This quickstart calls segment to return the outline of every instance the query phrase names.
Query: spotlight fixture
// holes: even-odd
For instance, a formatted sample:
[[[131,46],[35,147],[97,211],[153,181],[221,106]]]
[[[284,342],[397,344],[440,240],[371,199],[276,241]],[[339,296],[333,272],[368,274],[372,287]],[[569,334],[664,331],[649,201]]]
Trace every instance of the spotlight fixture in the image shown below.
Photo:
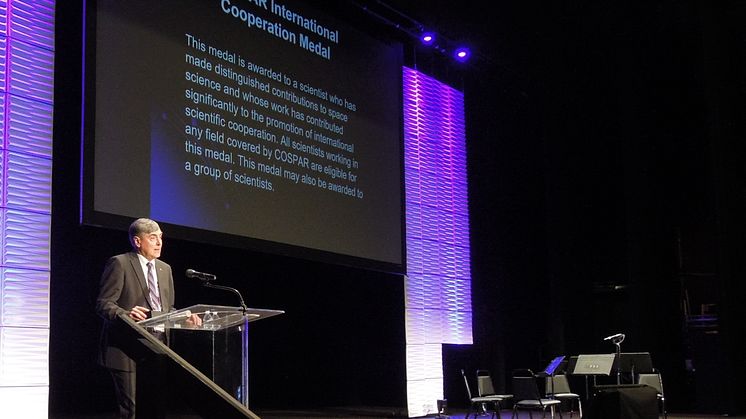
[[[423,45],[428,46],[433,45],[436,39],[436,35],[432,32],[426,31],[427,32],[422,32],[420,35],[420,40]]]
[[[453,58],[457,61],[462,63],[468,61],[471,55],[471,50],[467,47],[459,47],[454,50],[453,54]]]
[[[426,47],[433,52],[439,53],[456,62],[462,64],[472,60],[470,47],[462,46],[454,49],[457,44],[447,37],[430,30],[426,30],[426,25],[418,21],[381,1],[377,1],[377,6],[387,9],[385,15],[380,11],[371,10],[368,6],[359,5],[363,10],[372,16],[382,21],[386,24],[404,33],[413,43],[420,42],[418,44]]]

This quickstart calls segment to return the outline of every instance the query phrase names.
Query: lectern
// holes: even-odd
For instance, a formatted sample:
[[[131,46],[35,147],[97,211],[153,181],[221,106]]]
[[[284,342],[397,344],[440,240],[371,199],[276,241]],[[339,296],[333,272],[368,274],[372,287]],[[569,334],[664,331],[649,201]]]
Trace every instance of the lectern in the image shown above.
[[[284,313],[280,310],[261,309],[198,304],[136,323],[163,344],[180,358],[201,373],[248,409],[248,383],[249,361],[248,357],[249,323]],[[197,325],[189,319],[194,315],[200,316],[202,325]]]

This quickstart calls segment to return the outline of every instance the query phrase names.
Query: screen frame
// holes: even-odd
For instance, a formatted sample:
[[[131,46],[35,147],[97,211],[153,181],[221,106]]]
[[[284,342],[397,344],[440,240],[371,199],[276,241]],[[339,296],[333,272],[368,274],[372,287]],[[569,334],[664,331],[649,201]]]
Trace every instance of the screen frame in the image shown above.
[[[400,275],[406,274],[406,207],[404,148],[403,99],[403,64],[402,69],[398,74],[398,78],[395,82],[399,87],[397,98],[398,112],[398,160],[400,193],[399,198],[400,263],[396,263],[331,252],[297,245],[266,240],[254,237],[243,236],[172,224],[158,220],[166,237],[212,245],[229,247],[264,253]],[[94,206],[96,120],[96,32],[97,0],[85,0],[84,5],[82,53],[82,72],[81,88],[82,92],[81,129],[80,200],[79,225],[125,231],[134,218],[147,217],[150,214],[122,215],[97,211]],[[401,45],[396,39],[383,39],[367,31],[360,33],[378,41]],[[319,14],[341,21],[340,17],[329,14],[321,8],[308,4],[308,8],[312,8]],[[344,22],[351,27],[352,23]]]

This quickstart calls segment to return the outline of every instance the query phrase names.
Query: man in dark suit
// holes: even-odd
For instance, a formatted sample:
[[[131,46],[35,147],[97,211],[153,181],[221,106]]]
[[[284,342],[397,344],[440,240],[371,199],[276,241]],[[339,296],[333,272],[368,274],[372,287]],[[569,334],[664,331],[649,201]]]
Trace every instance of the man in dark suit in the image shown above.
[[[141,321],[158,312],[168,312],[173,309],[174,299],[173,275],[170,265],[157,259],[161,256],[163,234],[158,224],[151,219],[141,218],[132,222],[128,231],[132,251],[111,257],[107,262],[101,279],[99,292],[96,303],[96,313],[104,319],[98,362],[109,370],[113,379],[121,418],[135,418],[135,410],[136,366],[129,349],[134,343],[122,329],[128,326],[118,319],[118,315],[125,314],[135,321]]]

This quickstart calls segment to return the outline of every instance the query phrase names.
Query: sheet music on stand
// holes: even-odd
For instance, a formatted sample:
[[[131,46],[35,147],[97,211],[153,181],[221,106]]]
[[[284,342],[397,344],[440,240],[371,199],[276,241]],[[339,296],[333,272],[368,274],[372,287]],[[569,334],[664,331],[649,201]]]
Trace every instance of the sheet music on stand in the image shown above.
[[[543,371],[543,375],[550,377],[554,376],[556,372],[560,372],[560,367],[565,359],[566,358],[563,354],[562,356],[558,356],[553,359],[547,366]]]
[[[586,400],[590,399],[590,390],[588,381],[588,377],[593,377],[593,385],[596,386],[596,378],[599,376],[609,376],[616,358],[616,354],[595,354],[579,355],[576,357],[572,357],[568,370],[571,368],[571,374],[584,376],[585,380],[585,392]]]

